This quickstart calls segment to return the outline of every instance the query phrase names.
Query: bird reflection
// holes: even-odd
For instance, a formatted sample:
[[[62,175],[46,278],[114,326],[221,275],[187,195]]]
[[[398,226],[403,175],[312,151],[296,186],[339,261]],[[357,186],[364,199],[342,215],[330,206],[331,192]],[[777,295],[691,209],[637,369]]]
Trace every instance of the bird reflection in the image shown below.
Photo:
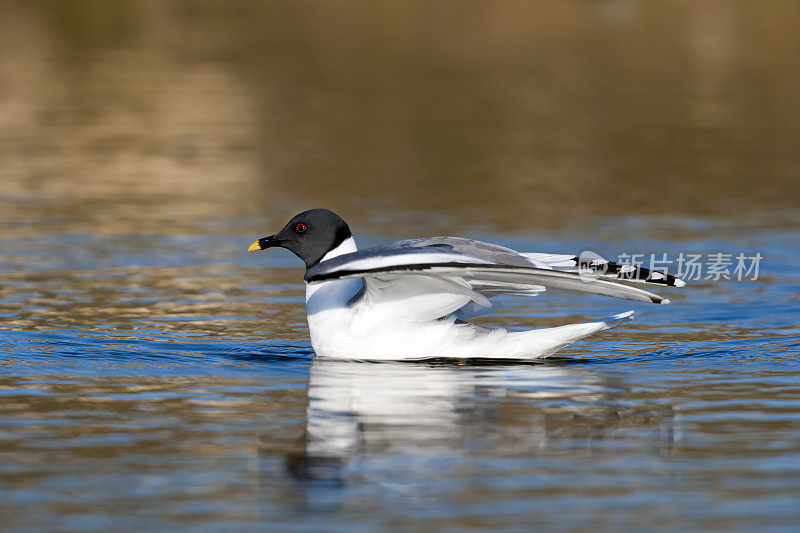
[[[287,455],[287,467],[294,477],[301,480],[339,484],[344,482],[344,470],[348,463],[361,457],[392,454],[412,455],[476,455],[498,457],[522,457],[551,453],[586,454],[638,440],[638,445],[670,450],[675,437],[672,428],[674,413],[670,405],[634,395],[619,376],[587,371],[585,365],[546,364],[495,366],[463,366],[446,364],[375,363],[316,359],[310,369],[308,385],[307,423],[301,450]]]

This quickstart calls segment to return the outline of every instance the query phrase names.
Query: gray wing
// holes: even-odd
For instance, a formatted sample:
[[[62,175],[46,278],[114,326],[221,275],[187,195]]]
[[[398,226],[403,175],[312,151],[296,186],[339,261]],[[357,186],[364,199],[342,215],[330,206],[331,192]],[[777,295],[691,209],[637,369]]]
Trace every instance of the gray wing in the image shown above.
[[[571,254],[536,253],[519,252],[513,249],[490,243],[464,238],[442,236],[402,240],[391,244],[416,248],[433,247],[449,250],[487,261],[491,263],[513,266],[534,267],[567,272],[582,273],[608,280],[620,280],[678,287],[684,286],[685,282],[667,273],[627,264],[609,261],[593,253]]]
[[[525,257],[511,249],[478,241],[448,237],[401,241],[336,257],[309,268],[304,279],[311,284],[337,279],[360,278],[364,279],[364,289],[357,303],[367,303],[383,310],[427,320],[452,314],[474,316],[476,310],[492,311],[496,309],[487,298],[499,295],[535,295],[549,287],[599,294],[652,303],[669,303],[666,299],[652,293],[626,285],[573,272],[557,270],[543,262]]]
[[[433,237],[428,238],[401,240],[343,255],[321,263],[310,270],[318,274],[335,269],[371,269],[409,265],[452,263],[486,264],[532,268],[551,269],[546,263],[528,258],[512,249],[489,243],[464,238],[448,237]],[[545,290],[544,286],[527,283],[522,284],[502,282],[498,280],[487,280],[484,284],[475,279],[471,284],[471,289],[488,298],[500,295],[525,296],[533,296]]]
[[[547,264],[525,255],[513,249],[490,243],[465,238],[441,236],[435,237],[402,240],[391,244],[393,245],[417,248],[434,247],[480,259],[495,264],[514,266],[548,268]]]
[[[430,320],[453,314],[461,320],[491,313],[502,306],[497,302],[490,302],[488,298],[499,295],[534,296],[545,290],[544,286],[535,283],[493,278],[467,280],[458,275],[412,276],[385,271],[401,266],[411,270],[426,264],[516,265],[532,267],[537,264],[544,268],[550,268],[544,264],[529,260],[509,248],[473,240],[448,237],[413,239],[394,242],[337,257],[314,266],[306,273],[306,281],[313,283],[332,273],[335,277],[345,272],[369,272],[362,276],[364,283],[362,290],[351,300],[351,305],[368,302],[380,308],[406,316],[415,316],[421,320]],[[380,306],[382,302],[390,302],[392,306]]]

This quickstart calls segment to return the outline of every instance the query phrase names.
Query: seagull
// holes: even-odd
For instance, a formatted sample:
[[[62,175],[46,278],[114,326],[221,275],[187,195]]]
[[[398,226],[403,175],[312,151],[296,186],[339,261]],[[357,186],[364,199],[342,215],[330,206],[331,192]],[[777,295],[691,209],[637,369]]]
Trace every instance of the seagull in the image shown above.
[[[633,310],[595,321],[526,331],[509,331],[503,328],[488,328],[469,323],[467,319],[493,312],[501,306],[491,298],[502,295],[525,297],[535,296],[550,288],[597,294],[650,303],[667,304],[669,300],[647,291],[622,283],[618,280],[674,287],[684,287],[684,281],[665,273],[604,260],[598,256],[543,253],[523,253],[500,245],[459,237],[433,237],[402,240],[359,251],[349,227],[341,217],[328,209],[312,209],[294,216],[278,233],[258,239],[250,245],[249,252],[279,247],[290,250],[305,263],[306,309],[311,342],[317,357],[362,360],[480,359],[528,360],[545,357],[577,340],[632,320]]]

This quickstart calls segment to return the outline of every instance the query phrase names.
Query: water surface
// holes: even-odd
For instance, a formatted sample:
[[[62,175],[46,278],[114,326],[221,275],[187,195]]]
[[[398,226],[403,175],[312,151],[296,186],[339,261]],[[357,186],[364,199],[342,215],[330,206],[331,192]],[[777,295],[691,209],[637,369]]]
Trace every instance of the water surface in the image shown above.
[[[745,239],[722,225],[707,224],[690,243],[626,239],[589,242],[573,235],[517,237],[489,235],[492,240],[526,249],[582,249],[588,246],[675,251],[683,249],[760,250],[767,258],[760,281],[699,282],[671,292],[673,306],[659,306],[555,293],[532,300],[509,300],[499,315],[483,322],[519,329],[566,323],[635,308],[635,322],[574,345],[543,364],[491,365],[314,361],[305,325],[301,266],[287,254],[246,254],[247,237],[150,237],[119,246],[116,239],[74,237],[67,242],[42,240],[50,258],[31,267],[29,241],[5,239],[1,338],[2,510],[12,528],[100,529],[126,527],[160,530],[180,527],[262,529],[265,525],[314,530],[363,527],[524,529],[533,523],[564,529],[614,528],[657,523],[666,528],[790,527],[798,518],[800,483],[800,408],[797,274],[789,266],[800,259],[795,231],[759,229]],[[626,220],[595,220],[601,235],[626,225]]]
[[[799,33],[800,11],[793,3],[498,2],[471,6],[406,2],[320,4],[304,2],[116,2],[82,2],[0,3],[0,517],[7,530],[341,530],[667,530],[792,529],[800,520],[800,278]],[[306,328],[301,264],[286,251],[246,253],[252,239],[274,232],[299,210],[320,206],[334,209],[350,221],[361,246],[401,237],[447,234],[476,237],[528,251],[622,253],[763,255],[758,280],[694,280],[685,289],[661,291],[674,303],[662,306],[554,292],[530,300],[509,300],[500,312],[480,322],[520,330],[586,320],[634,309],[636,321],[572,346],[538,364],[376,363],[315,360]]]

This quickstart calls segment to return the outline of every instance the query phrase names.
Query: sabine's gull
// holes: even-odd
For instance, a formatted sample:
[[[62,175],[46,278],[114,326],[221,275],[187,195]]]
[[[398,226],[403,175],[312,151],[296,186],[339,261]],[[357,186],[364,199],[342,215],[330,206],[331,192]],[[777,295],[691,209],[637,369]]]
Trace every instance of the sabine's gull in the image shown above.
[[[535,296],[549,288],[572,290],[666,305],[670,301],[647,291],[611,280],[621,280],[675,287],[686,285],[683,281],[669,274],[584,256],[544,253],[523,253],[498,245],[459,237],[434,237],[403,240],[359,251],[349,228],[342,218],[327,209],[313,209],[296,215],[276,234],[258,239],[249,248],[249,252],[278,246],[289,250],[305,262],[306,308],[312,345],[318,357],[378,360],[410,360],[444,358],[534,359],[544,357],[577,340],[632,320],[633,310],[591,322],[517,332],[499,328],[486,328],[467,323],[466,319],[492,312],[500,306],[490,298],[501,295]]]

